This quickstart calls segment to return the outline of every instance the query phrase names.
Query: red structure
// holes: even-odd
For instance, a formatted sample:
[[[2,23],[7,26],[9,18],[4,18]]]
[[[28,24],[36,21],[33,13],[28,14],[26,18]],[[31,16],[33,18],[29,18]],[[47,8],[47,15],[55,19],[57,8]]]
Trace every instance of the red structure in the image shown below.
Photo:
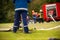
[[[60,3],[55,3],[51,4],[44,4],[42,7],[43,13],[43,17],[45,21],[51,21],[52,20],[49,15],[53,15],[51,16],[56,20],[60,20]]]

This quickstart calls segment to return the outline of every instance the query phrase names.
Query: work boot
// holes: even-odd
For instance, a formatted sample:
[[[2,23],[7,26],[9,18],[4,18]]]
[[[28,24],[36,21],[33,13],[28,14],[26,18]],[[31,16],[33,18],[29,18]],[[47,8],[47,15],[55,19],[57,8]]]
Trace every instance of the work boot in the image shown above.
[[[25,33],[29,33],[28,27],[24,27],[24,31]]]
[[[18,28],[17,27],[13,27],[13,32],[16,33]]]

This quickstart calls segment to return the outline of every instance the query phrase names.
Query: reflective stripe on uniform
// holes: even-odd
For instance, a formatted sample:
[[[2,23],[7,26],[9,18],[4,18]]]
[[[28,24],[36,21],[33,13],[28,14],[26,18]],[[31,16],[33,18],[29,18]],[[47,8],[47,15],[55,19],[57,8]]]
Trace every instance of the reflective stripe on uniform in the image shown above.
[[[28,9],[26,8],[16,8],[15,11],[18,10],[24,10],[28,11]]]
[[[19,26],[15,26],[13,27],[17,27]]]
[[[26,24],[24,27],[28,27]]]

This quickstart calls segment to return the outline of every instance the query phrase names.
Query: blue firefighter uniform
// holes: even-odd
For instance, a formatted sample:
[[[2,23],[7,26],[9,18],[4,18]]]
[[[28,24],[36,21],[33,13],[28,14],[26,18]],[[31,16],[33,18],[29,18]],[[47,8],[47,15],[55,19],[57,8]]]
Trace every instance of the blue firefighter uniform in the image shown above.
[[[15,8],[15,14],[14,19],[15,17],[14,21],[13,32],[16,32],[18,30],[20,22],[19,23],[20,19],[21,14],[22,16],[22,18],[24,30],[25,33],[28,33],[29,30],[28,29],[27,18],[26,20],[28,9],[27,10],[28,6],[28,3],[32,0],[13,0],[13,1]]]

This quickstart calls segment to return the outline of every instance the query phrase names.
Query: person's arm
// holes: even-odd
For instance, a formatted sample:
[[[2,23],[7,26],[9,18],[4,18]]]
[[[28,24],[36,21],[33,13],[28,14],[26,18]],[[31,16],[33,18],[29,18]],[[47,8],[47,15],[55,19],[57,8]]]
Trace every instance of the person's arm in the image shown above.
[[[27,0],[29,4],[32,0]]]
[[[13,0],[13,2],[14,4],[16,0]]]

